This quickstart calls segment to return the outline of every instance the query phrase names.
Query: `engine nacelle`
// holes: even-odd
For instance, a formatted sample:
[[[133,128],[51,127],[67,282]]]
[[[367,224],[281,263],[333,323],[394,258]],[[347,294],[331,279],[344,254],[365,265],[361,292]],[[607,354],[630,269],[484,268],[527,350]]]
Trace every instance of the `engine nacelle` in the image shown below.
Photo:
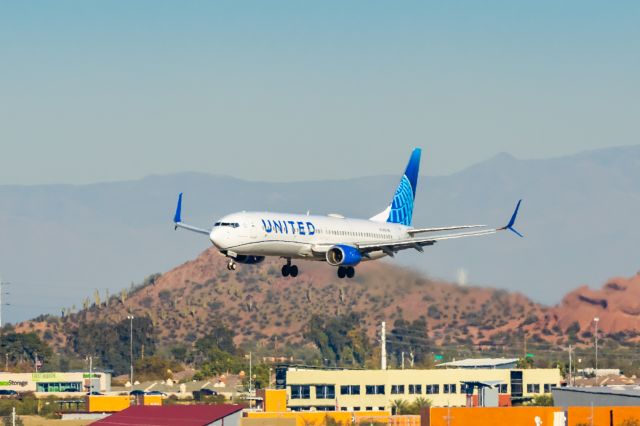
[[[326,259],[329,264],[333,266],[355,266],[363,259],[358,249],[354,247],[346,245],[334,245],[327,251],[326,255]]]
[[[257,264],[262,262],[265,260],[265,256],[244,255],[237,255],[234,259],[236,263],[245,264]]]

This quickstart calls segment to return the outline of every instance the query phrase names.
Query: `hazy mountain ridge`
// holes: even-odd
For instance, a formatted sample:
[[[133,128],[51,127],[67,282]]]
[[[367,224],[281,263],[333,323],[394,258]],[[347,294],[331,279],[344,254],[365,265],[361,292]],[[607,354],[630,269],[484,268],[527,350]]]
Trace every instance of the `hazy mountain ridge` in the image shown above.
[[[151,176],[140,180],[82,185],[0,186],[0,271],[5,279],[13,282],[10,308],[5,311],[5,320],[23,319],[44,312],[58,313],[65,306],[77,305],[96,288],[114,292],[134,281],[139,281],[151,271],[162,271],[193,257],[211,244],[204,238],[184,232],[173,233],[171,219],[177,192],[185,192],[184,219],[197,225],[208,226],[217,218],[232,211],[247,210],[296,211],[321,214],[333,212],[366,218],[382,210],[391,199],[405,159],[398,157],[398,175],[352,179],[288,183],[266,183],[198,173],[183,173],[167,176]],[[632,275],[637,269],[635,250],[640,230],[631,226],[640,210],[640,146],[591,151],[555,159],[520,160],[503,153],[450,176],[420,177],[414,219],[416,227],[468,223],[504,224],[519,197],[524,200],[517,226],[526,239],[503,234],[493,237],[438,243],[423,254],[403,253],[391,262],[408,265],[434,276],[452,280],[460,269],[466,269],[470,282],[521,291],[534,299],[556,304],[566,292],[582,284],[598,284],[614,273]]]

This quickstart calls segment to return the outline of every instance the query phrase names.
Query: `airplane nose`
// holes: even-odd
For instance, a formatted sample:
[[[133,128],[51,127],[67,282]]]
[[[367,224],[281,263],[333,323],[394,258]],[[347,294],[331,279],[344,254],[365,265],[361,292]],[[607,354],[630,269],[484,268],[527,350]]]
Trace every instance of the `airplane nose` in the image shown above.
[[[219,229],[213,229],[210,234],[210,239],[213,245],[219,249],[223,249],[223,241],[222,234]]]

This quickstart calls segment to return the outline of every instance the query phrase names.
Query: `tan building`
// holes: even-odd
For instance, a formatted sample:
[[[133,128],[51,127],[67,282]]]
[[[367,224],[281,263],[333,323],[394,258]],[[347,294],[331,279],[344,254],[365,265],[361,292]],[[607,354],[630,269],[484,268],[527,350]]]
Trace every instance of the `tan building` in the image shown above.
[[[488,384],[496,389],[502,400],[515,402],[525,400],[539,394],[550,394],[552,387],[560,385],[561,375],[559,369],[544,369],[480,368],[453,368],[422,370],[413,369],[397,370],[370,370],[318,369],[311,367],[279,367],[276,373],[277,388],[287,390],[288,407],[293,410],[348,410],[361,411],[390,410],[394,400],[404,400],[410,403],[418,397],[426,398],[431,401],[432,406],[466,406],[469,400],[477,400],[478,390],[473,384]]]
[[[90,376],[88,372],[65,372],[14,373],[0,372],[0,389],[14,390],[18,392],[30,392],[54,393],[67,392],[86,392],[90,384]],[[111,374],[102,372],[93,372],[92,376],[93,391],[106,392],[110,391],[111,383]]]

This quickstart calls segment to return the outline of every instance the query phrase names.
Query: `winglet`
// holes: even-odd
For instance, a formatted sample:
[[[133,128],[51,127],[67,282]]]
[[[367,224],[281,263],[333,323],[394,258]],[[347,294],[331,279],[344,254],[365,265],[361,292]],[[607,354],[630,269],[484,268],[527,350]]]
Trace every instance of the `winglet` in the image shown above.
[[[513,226],[515,223],[516,218],[522,201],[522,199],[521,198],[518,202],[509,222],[508,223],[505,227],[499,229],[504,230],[509,230],[511,231],[520,237],[524,236],[516,230]]]
[[[178,199],[177,205],[173,221],[174,221],[175,224],[182,222],[181,219],[181,215],[182,199],[183,193],[180,193]],[[177,226],[174,228],[177,229]]]

